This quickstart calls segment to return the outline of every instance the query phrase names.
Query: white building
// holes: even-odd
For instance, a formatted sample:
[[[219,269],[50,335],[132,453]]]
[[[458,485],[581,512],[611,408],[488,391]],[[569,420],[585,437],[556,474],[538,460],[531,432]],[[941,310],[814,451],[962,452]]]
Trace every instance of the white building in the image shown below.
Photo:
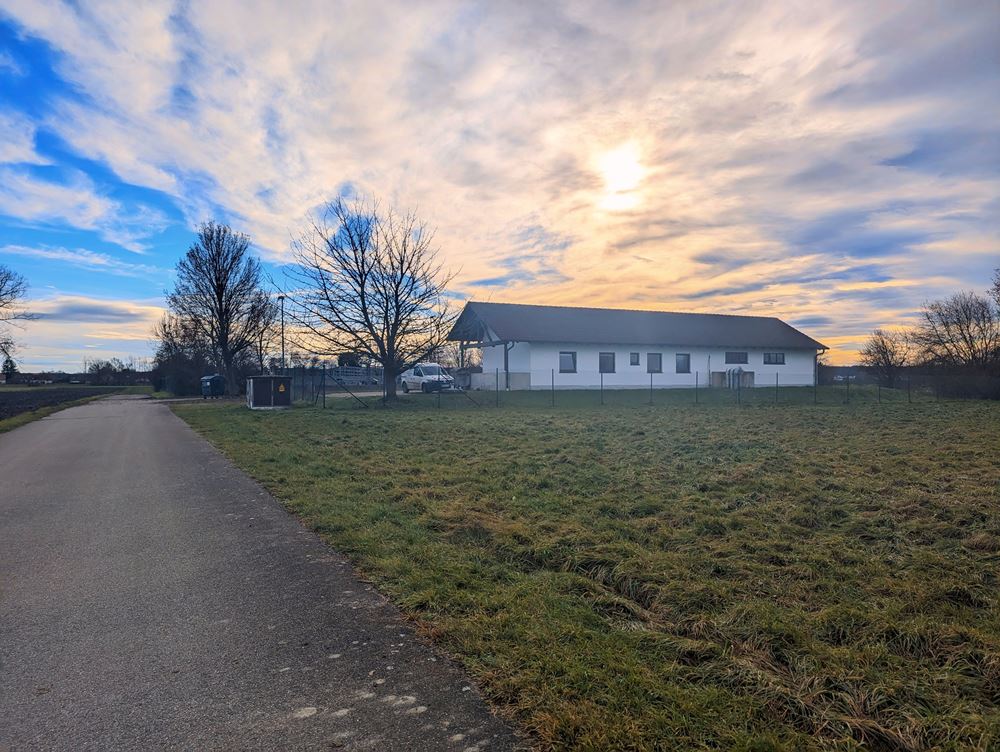
[[[460,342],[463,349],[482,348],[483,374],[473,374],[472,389],[529,389],[654,388],[709,386],[812,386],[816,379],[816,356],[828,348],[777,318],[769,317],[643,311],[468,302],[447,339]]]

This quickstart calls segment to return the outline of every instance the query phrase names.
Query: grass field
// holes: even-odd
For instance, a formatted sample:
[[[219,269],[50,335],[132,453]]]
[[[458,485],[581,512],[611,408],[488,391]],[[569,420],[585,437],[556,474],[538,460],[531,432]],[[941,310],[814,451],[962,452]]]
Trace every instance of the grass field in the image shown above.
[[[260,413],[232,405],[176,405],[174,409],[344,552],[412,617],[422,631],[465,664],[491,701],[545,749],[976,750],[1000,749],[1000,403],[874,403],[732,406],[686,404],[600,407],[588,396],[563,395],[564,407],[428,410],[431,398],[393,409],[336,408]]]

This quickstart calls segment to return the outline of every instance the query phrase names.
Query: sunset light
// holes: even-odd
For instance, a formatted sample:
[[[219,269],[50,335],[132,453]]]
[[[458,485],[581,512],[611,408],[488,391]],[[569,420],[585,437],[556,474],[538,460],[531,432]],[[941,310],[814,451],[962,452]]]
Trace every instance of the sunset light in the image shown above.
[[[634,143],[626,143],[601,155],[597,160],[598,170],[604,182],[604,193],[600,204],[601,208],[611,211],[633,209],[641,202],[639,189],[646,172],[640,160],[639,147]]]

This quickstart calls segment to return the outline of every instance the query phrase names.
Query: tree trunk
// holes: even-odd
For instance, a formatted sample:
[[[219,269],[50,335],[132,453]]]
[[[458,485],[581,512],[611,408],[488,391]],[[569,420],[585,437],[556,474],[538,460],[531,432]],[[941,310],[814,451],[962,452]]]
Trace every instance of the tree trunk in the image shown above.
[[[397,397],[397,389],[396,376],[398,375],[387,368],[383,368],[383,377],[386,399],[391,401]]]
[[[224,394],[228,396],[238,395],[239,391],[235,381],[235,377],[233,363],[233,357],[223,354],[223,375],[225,379],[225,387]]]

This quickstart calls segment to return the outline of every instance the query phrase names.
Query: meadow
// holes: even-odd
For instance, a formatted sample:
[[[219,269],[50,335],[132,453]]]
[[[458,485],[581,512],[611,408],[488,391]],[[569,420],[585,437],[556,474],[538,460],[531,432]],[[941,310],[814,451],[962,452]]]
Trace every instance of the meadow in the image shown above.
[[[302,407],[282,412],[253,412],[232,404],[176,404],[172,408],[340,550],[407,613],[420,631],[467,667],[491,703],[543,749],[984,750],[1000,748],[1000,403],[860,399],[772,404],[761,391],[755,404],[692,404],[685,393],[645,407],[639,395],[618,395],[618,404],[601,406],[592,395],[556,395],[564,406],[548,407],[536,396],[530,406],[496,409],[454,402],[437,411],[435,396],[411,399],[394,408],[364,409],[349,399],[328,410]]]

